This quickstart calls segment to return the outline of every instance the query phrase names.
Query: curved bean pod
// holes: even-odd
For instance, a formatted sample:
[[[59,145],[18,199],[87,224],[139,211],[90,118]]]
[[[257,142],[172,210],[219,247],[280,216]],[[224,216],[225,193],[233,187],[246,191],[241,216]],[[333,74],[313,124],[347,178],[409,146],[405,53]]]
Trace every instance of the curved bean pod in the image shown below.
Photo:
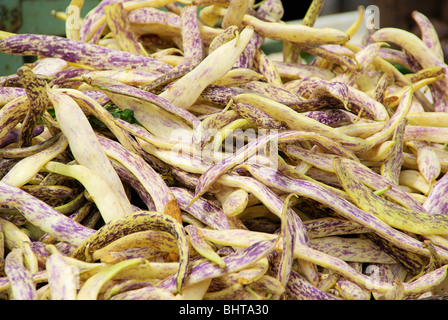
[[[132,28],[131,24],[124,9],[122,1],[117,3],[109,4],[104,6],[103,9],[107,24],[111,31],[114,35],[114,38],[117,42],[119,46],[122,51],[128,52],[140,55],[147,56],[145,49],[139,44],[137,35]]]
[[[335,159],[334,163],[336,172],[339,179],[345,190],[356,204],[361,208],[367,212],[378,217],[394,227],[419,234],[447,234],[445,225],[448,221],[445,221],[444,217],[440,215],[434,215],[423,212],[418,212],[407,209],[378,196],[364,185],[349,174],[341,159]]]
[[[72,256],[77,259],[90,259],[91,253],[100,248],[105,246],[110,243],[115,239],[119,238],[131,233],[152,229],[168,232],[174,236],[177,241],[179,256],[179,269],[175,279],[176,288],[180,292],[186,275],[189,262],[188,256],[189,254],[188,243],[184,229],[178,221],[167,215],[162,213],[145,211],[139,211],[120,218],[113,219],[99,230],[89,237],[81,244],[78,246]]]
[[[194,69],[178,80],[159,96],[182,108],[187,108],[193,104],[197,99],[201,93],[209,84],[218,79],[228,71],[230,70],[254,34],[253,28],[245,28],[240,34],[238,38],[238,42],[234,39],[222,45],[217,49],[211,53]]]
[[[47,148],[38,153],[36,153],[19,161],[0,181],[9,185],[19,187],[23,186],[36,176],[36,175],[42,168],[46,164],[64,151],[69,145],[68,141],[64,135],[60,135],[55,143]]]
[[[435,66],[439,66],[445,69],[445,74],[448,72],[445,63],[438,59],[420,38],[409,32],[395,28],[383,28],[372,34],[372,39],[377,42],[388,42],[396,44],[415,58],[420,64],[422,68],[427,68]],[[437,85],[443,90],[447,89],[448,81],[446,77],[436,82]]]
[[[56,36],[27,34],[20,34],[0,40],[0,51],[12,54],[28,55],[33,56],[42,56],[58,58],[71,62],[84,65],[98,69],[105,69],[130,68],[128,69],[142,68],[159,72],[166,72],[170,70],[171,66],[156,59],[112,49],[98,45],[71,40]]]
[[[55,109],[57,120],[61,130],[67,138],[70,148],[77,162],[95,172],[104,179],[115,196],[123,214],[133,212],[132,207],[125,193],[124,188],[117,174],[114,170],[95,135],[94,131],[83,112],[75,101],[67,95],[53,89],[48,89],[47,91],[49,98]]]
[[[22,249],[15,248],[6,256],[5,263],[5,273],[10,283],[11,289],[11,300],[37,300],[37,295],[35,283],[33,282],[32,277],[30,273],[23,264]]]

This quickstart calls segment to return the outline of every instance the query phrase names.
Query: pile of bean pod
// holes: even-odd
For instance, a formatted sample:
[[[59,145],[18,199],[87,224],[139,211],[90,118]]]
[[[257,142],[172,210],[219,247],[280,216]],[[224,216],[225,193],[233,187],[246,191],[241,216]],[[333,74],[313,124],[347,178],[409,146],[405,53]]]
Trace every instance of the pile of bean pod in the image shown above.
[[[104,0],[82,18],[79,13],[84,1],[72,0],[67,11],[53,14],[65,20],[66,36],[0,33],[0,52],[38,58],[35,62],[25,64],[14,74],[0,77],[0,299],[71,300],[233,299],[318,300],[405,300],[446,298],[448,258],[448,72],[437,33],[428,18],[416,11],[411,15],[421,32],[419,36],[397,28],[370,29],[360,44],[351,40],[365,20],[365,7],[359,6],[358,17],[347,30],[314,27],[324,1],[314,0],[302,21],[288,24],[281,20],[284,10],[280,0],[266,0],[255,4],[252,0]],[[281,58],[275,58],[262,50],[267,38],[283,43]]]

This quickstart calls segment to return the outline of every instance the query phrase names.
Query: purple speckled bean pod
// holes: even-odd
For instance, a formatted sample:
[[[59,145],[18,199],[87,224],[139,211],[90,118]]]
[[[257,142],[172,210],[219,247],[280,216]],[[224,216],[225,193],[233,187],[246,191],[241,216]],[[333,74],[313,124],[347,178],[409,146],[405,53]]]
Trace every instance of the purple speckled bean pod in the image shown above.
[[[131,11],[128,16],[128,18],[132,24],[135,31],[140,34],[147,34],[147,33],[170,37],[176,36],[180,34],[181,26],[180,18],[177,14],[160,10],[153,8],[148,7]]]
[[[113,101],[116,95],[122,95],[153,103],[154,104],[173,115],[180,117],[192,125],[196,125],[200,122],[193,114],[182,108],[180,108],[161,97],[152,93],[134,87],[129,85],[126,85],[108,78],[100,77],[90,77],[88,74],[83,76],[88,83],[92,85],[97,86],[107,94],[108,94]]]
[[[279,297],[283,294],[285,290],[278,281],[273,277],[265,274],[265,275],[255,282],[253,282],[250,286],[253,290],[257,291],[266,292],[272,294],[275,300],[275,296]]]
[[[282,215],[284,207],[284,202],[281,198],[262,183],[249,177],[243,177],[226,175],[225,179],[220,180],[223,184],[243,189],[250,193],[254,194],[269,210],[278,216]],[[289,220],[285,227],[288,228],[288,232],[294,235],[294,249],[296,245],[309,246],[309,238],[306,232],[306,229],[299,217],[290,208],[286,208]],[[299,263],[304,274],[311,283],[317,283],[317,273],[313,264],[307,261],[299,260]]]
[[[228,26],[230,27],[225,28],[223,32],[214,38],[212,42],[209,45],[208,53],[209,52],[210,53],[217,49],[218,47],[227,42],[231,40],[236,37],[236,32],[238,31],[238,27],[234,25]]]
[[[357,238],[348,238],[333,236],[329,237],[324,237],[310,240],[310,246],[314,249],[328,254],[349,262],[376,263],[393,263],[397,262],[377,245],[369,239]]]
[[[171,168],[173,176],[185,187],[190,189],[194,189],[197,184],[199,177],[198,175],[184,171],[174,166],[171,167]]]
[[[19,134],[19,130],[12,130],[7,136],[5,140],[0,144],[0,148],[4,148],[6,146],[10,144],[18,141]],[[36,126],[33,131],[33,137],[35,137],[41,134],[44,130],[44,126],[38,125],[40,126]]]
[[[280,87],[283,87],[283,81],[280,74],[277,69],[275,64],[260,48],[256,53],[254,59],[254,64],[253,68],[257,70],[263,76],[267,83]]]
[[[317,87],[313,92],[310,97],[310,99],[330,100],[334,99],[340,102],[344,107],[348,104],[349,96],[349,86],[345,83],[333,80],[325,85]]]
[[[34,130],[46,110],[49,100],[46,93],[45,81],[37,77],[29,67],[23,66],[18,69],[17,73],[22,84],[25,88],[29,103],[29,109],[25,118],[22,123],[18,139],[18,147],[26,147],[31,146]]]
[[[18,188],[0,182],[0,202],[16,208],[20,211],[27,220],[37,226],[44,231],[61,241],[65,241],[74,245],[78,245],[95,232],[94,230],[83,226],[57,211],[52,207],[48,205]]]
[[[37,300],[36,286],[32,278],[30,271],[24,266],[23,259],[23,254],[22,249],[15,248],[6,256],[5,261],[5,273],[10,283],[11,296],[11,300]]]
[[[240,271],[223,276],[218,278],[212,279],[209,288],[209,293],[218,290],[224,287],[225,289],[219,293],[214,297],[213,294],[208,297],[211,297],[216,298],[216,296],[230,294],[232,289],[229,287],[234,287],[235,284],[240,284],[244,283],[249,286],[255,283],[263,277],[266,276],[267,270],[269,267],[269,262],[268,258],[263,258],[256,262],[251,266],[247,268]],[[284,291],[280,282],[276,281],[273,277],[268,276],[269,278],[274,279],[271,284],[276,284],[275,288],[269,288],[275,292],[281,291],[279,292],[283,293]],[[265,286],[263,289],[268,289],[269,284],[265,282]],[[233,251],[232,251],[223,255],[233,254]],[[222,255],[222,250],[218,252]]]
[[[404,141],[409,141],[413,140],[420,141],[424,141],[444,144],[447,142],[448,128],[444,127],[427,126],[423,126],[415,125],[408,124],[405,129],[404,137]]]
[[[372,241],[377,245],[382,248],[382,250],[392,257],[400,264],[412,273],[417,274],[421,271],[424,265],[426,264],[424,258],[412,252],[407,251],[400,248],[383,238],[374,233],[369,233],[365,236]]]
[[[412,88],[408,88],[402,96],[394,113],[390,118],[385,125],[381,130],[366,138],[366,141],[376,145],[386,141],[392,136],[400,122],[405,118],[411,106],[411,102],[413,94]]]
[[[53,200],[65,200],[69,197],[74,196],[73,189],[68,187],[56,185],[52,186],[28,185],[21,188],[31,195],[46,202]]]
[[[201,235],[199,228],[193,225],[189,225],[185,227],[185,228],[189,235],[189,239],[190,243],[196,251],[203,257],[217,264],[224,269],[227,267],[222,259],[218,254],[204,239]]]
[[[189,249],[185,231],[182,226],[178,221],[166,214],[149,211],[138,211],[123,217],[114,219],[110,221],[80,244],[71,257],[81,260],[90,259],[91,254],[96,250],[105,246],[113,241],[126,235],[140,231],[151,230],[156,230],[168,232],[176,238],[179,257],[179,271],[174,277],[174,284],[178,291],[180,291],[186,275],[189,263]]]
[[[344,261],[313,249],[307,246],[301,245],[296,243],[294,255],[297,258],[305,260],[335,271],[349,279],[365,287],[369,286],[372,290],[380,292],[386,292],[390,290],[392,286],[388,283],[375,281],[364,275]],[[273,239],[274,235],[261,232],[248,231],[244,230],[228,230],[224,233],[220,231],[205,229],[201,229],[205,239],[214,243],[229,245],[232,245],[245,248],[256,243],[261,240]]]
[[[292,130],[279,133],[278,138],[278,143],[285,143],[301,141],[309,141],[317,145],[329,153],[337,155],[355,161],[359,161],[356,155],[336,142],[320,134],[312,132],[300,131],[296,131]]]
[[[426,211],[421,204],[420,204],[411,196],[402,190],[396,185],[391,185],[391,181],[383,176],[375,172],[366,166],[356,161],[352,161],[345,159],[344,162],[354,176],[373,189],[378,190],[383,189],[390,186],[391,188],[386,194],[400,204],[410,209],[418,211]],[[327,154],[314,154],[304,149],[298,149],[293,146],[291,146],[289,150],[294,156],[313,165],[325,171],[334,172],[333,163],[334,159],[338,156]]]
[[[294,212],[293,210],[287,210],[290,209],[289,202],[291,197],[296,196],[293,194],[291,194],[286,197],[283,207],[281,217],[280,235],[282,243],[282,250],[279,261],[278,270],[276,274],[276,278],[285,286],[286,286],[290,278],[290,273],[291,275],[294,259],[294,247],[296,234],[293,226],[294,222]],[[302,264],[302,261],[299,261],[299,265],[301,265],[302,272],[306,275],[308,271],[306,269],[315,267],[312,265],[308,265],[305,261],[305,265]],[[313,273],[317,274],[316,269]]]
[[[444,62],[444,56],[439,37],[436,30],[430,20],[422,13],[417,11],[413,11],[411,15],[413,19],[417,24],[421,32],[421,39],[431,51],[440,61]],[[446,96],[444,92],[434,85],[430,85],[431,93],[433,98],[434,104],[436,111],[444,111],[448,110],[448,104]]]
[[[212,185],[221,176],[236,166],[255,154],[259,149],[265,147],[271,140],[276,138],[278,136],[275,134],[267,134],[257,139],[252,142],[241,148],[233,154],[227,157],[222,161],[212,166],[203,173],[199,179],[198,184],[195,189],[195,196],[193,200],[196,200],[206,192]]]
[[[446,278],[447,274],[448,265],[444,265],[439,268],[433,271],[427,273],[419,277],[415,280],[411,282],[407,283],[403,283],[405,291],[405,294],[417,294],[425,292],[430,290],[438,285]]]
[[[183,61],[168,72],[158,77],[154,80],[141,86],[141,89],[145,91],[153,91],[160,88],[160,87],[165,86],[164,90],[168,89],[171,82],[183,76],[194,69],[195,66],[197,65],[196,62],[191,59],[186,59]]]
[[[62,254],[58,252],[57,248],[52,247],[52,254],[48,258],[46,262],[45,268],[48,273],[48,282],[50,287],[51,295],[51,300],[76,300],[77,289],[76,285],[77,281],[77,276],[76,272],[64,258]]]
[[[318,46],[307,44],[302,44],[302,43],[297,46],[303,51],[313,55],[320,59],[326,60],[331,63],[334,64],[346,67],[351,71],[354,72],[358,71],[359,67],[358,63],[353,58],[345,56],[331,50],[327,47],[322,46]],[[315,65],[312,62],[311,65]]]
[[[345,33],[333,28],[314,28],[302,25],[293,24],[288,24],[277,22],[265,22],[251,15],[247,14],[243,18],[243,24],[247,26],[252,26],[258,34],[264,37],[270,38],[275,40],[288,41],[301,44],[305,43],[314,45],[323,44],[342,44],[348,41],[348,37]]]
[[[331,127],[338,127],[350,124],[351,120],[349,116],[343,110],[335,109],[331,109],[327,110],[320,110],[305,112],[304,114],[309,117],[323,124],[327,125]]]
[[[374,91],[373,98],[377,101],[381,103],[385,102],[384,101],[384,98],[386,94],[386,91],[391,81],[391,78],[389,74],[385,73],[380,77],[380,78],[377,83]]]
[[[243,89],[250,92],[255,92],[263,95],[269,98],[286,105],[290,106],[298,104],[304,101],[304,99],[286,89],[265,82],[257,81],[252,81],[239,86],[237,86]]]
[[[198,99],[202,92],[206,87],[226,74],[230,70],[241,55],[241,54],[248,44],[254,33],[253,28],[247,27],[242,30],[238,38],[234,39],[222,45],[214,51],[206,56],[194,69],[175,82],[165,91],[159,95],[177,106],[188,109]]]
[[[405,128],[407,123],[403,118],[397,126],[394,133],[393,139],[395,143],[393,147],[393,151],[391,156],[386,159],[381,165],[381,174],[385,177],[391,180],[394,184],[399,185],[399,177],[401,169],[403,162],[403,137]]]
[[[150,7],[162,7],[171,3],[175,1],[171,0],[141,0],[137,1],[121,0],[107,0],[100,3],[85,16],[81,25],[80,32],[80,40],[86,42],[97,43],[101,36],[103,31],[106,26],[106,19],[104,11],[104,7],[107,5],[111,5],[117,3],[122,3],[125,11],[132,13],[133,11],[137,11],[141,8],[146,6],[151,8],[142,8],[145,9],[156,9]],[[161,12],[161,10],[157,10]]]
[[[236,68],[247,68],[249,69],[253,67],[254,59],[257,51],[258,51],[262,44],[264,40],[265,39],[255,32],[249,41],[247,45],[236,62],[235,63],[233,67]]]
[[[140,157],[129,151],[117,142],[99,135],[97,135],[100,144],[109,158],[116,160],[133,173],[144,187],[146,191],[150,194],[154,202],[157,211],[163,213],[164,213],[167,205],[170,202],[171,198],[169,197],[170,191],[160,174],[158,173]]]
[[[267,256],[274,248],[277,239],[260,241],[242,250],[240,250],[233,254],[223,257],[224,262],[228,268],[223,269],[216,264],[206,260],[200,260],[196,262],[192,262],[187,276],[185,280],[185,284],[186,286],[194,284],[204,280],[214,278],[241,270],[253,264],[257,261]],[[157,287],[166,289],[171,291],[175,291],[175,277],[171,276],[160,282]]]
[[[16,87],[0,87],[0,106],[2,107],[8,103],[9,102],[16,99],[17,98],[26,95],[26,93],[25,89]]]
[[[223,128],[230,123],[240,118],[238,113],[232,110],[229,111],[216,113],[215,113],[208,116],[204,118],[198,126],[194,128],[192,140],[194,144],[195,143],[200,144],[202,148],[214,134],[215,135],[219,130]]]
[[[58,58],[71,62],[81,64],[102,70],[109,69],[133,69],[137,68],[159,72],[166,72],[171,70],[171,66],[156,59],[127,52],[112,49],[98,45],[71,40],[57,36],[28,34],[20,34],[0,40],[0,51],[6,53],[22,55],[34,55]]]
[[[267,1],[263,1],[256,10],[257,16],[260,19],[271,22],[277,22],[282,19],[282,18],[284,14],[284,8],[281,0],[268,0]]]
[[[440,174],[441,170],[441,166],[439,158],[435,151],[428,142],[420,141],[410,141],[405,144],[413,150],[414,150],[417,156],[417,164],[419,172],[421,173],[427,183],[431,185],[436,182]]]
[[[316,77],[321,78],[325,80],[330,80],[336,75],[330,70],[316,66],[302,64],[289,62],[277,61],[275,59],[274,63],[275,67],[282,78],[284,78],[290,81],[292,80],[303,79],[307,77]]]
[[[439,112],[447,112],[448,110],[448,99],[447,95],[445,91],[439,90],[441,89],[433,84],[432,83],[429,87],[431,91],[431,95],[433,100],[433,105],[434,111]]]
[[[152,211],[156,211],[156,207],[152,198],[140,181],[136,178],[134,174],[129,170],[121,164],[116,161],[112,161],[112,164],[115,170],[122,180],[129,184],[137,193],[141,199],[146,205],[148,210]]]
[[[211,84],[204,89],[201,94],[199,98],[201,100],[218,104],[226,106],[232,97],[244,92],[244,90],[240,88],[236,87],[228,87],[219,85],[215,85]]]
[[[89,70],[81,68],[68,68],[54,74],[54,79],[50,81],[49,86],[52,87],[54,86],[66,88],[75,88],[79,87],[82,83],[81,81],[74,81],[70,79],[80,76],[85,73],[90,71]]]
[[[54,89],[48,89],[47,94],[55,110],[56,117],[61,130],[68,141],[70,149],[74,157],[79,164],[99,174],[110,188],[117,200],[118,208],[122,209],[118,211],[121,214],[133,212],[132,208],[123,186],[118,176],[114,170],[96,137],[96,135],[86,116],[77,102],[68,95]]]
[[[191,64],[197,65],[204,58],[205,52],[204,52],[198,24],[197,10],[197,6],[193,5],[187,5],[181,10],[179,18],[181,26],[182,46],[185,58],[190,61]]]
[[[431,191],[428,195],[427,198],[423,204],[423,206],[429,213],[434,214],[446,214],[448,211],[448,202],[445,196],[448,191],[448,174],[445,173],[437,182],[433,187]]]
[[[237,227],[243,227],[238,219],[227,217],[219,206],[208,200],[200,197],[197,201],[190,205],[194,195],[191,191],[183,188],[172,187],[171,190],[177,200],[179,207],[207,225],[215,229],[233,229]]]
[[[281,122],[276,120],[268,114],[249,104],[243,103],[237,103],[232,105],[232,109],[238,112],[241,117],[251,122],[259,128],[268,129],[286,130],[289,128]]]
[[[141,89],[145,91],[151,91],[159,87],[177,79],[183,76],[194,69],[202,60],[205,56],[205,53],[200,33],[197,16],[197,7],[193,5],[189,5],[182,8],[179,16],[180,32],[182,40],[182,45],[184,60],[173,68],[170,72],[166,73],[149,83],[144,85]]]
[[[113,34],[114,38],[117,43],[119,48],[124,51],[136,54],[143,55],[143,56],[147,54],[144,48],[139,44],[139,40],[137,35],[132,28],[131,24],[127,16],[127,12],[124,10],[123,3],[115,3],[103,7],[103,11],[106,17],[107,25]]]
[[[146,287],[153,287],[153,285],[150,281],[146,281],[142,280],[141,281],[123,282],[118,284],[111,290],[105,295],[105,299],[109,300],[114,298],[116,295],[120,295],[129,291],[131,291],[139,289]],[[118,298],[119,301],[122,298]],[[143,300],[145,299],[142,296]],[[172,295],[172,293],[169,294]]]
[[[317,87],[326,85],[329,82],[322,79],[318,77],[308,76],[306,78],[289,81],[283,86],[290,91],[306,99],[308,99]]]
[[[402,248],[428,256],[428,251],[423,248],[422,242],[417,240],[410,236],[393,228],[378,218],[363,211],[349,201],[338,196],[326,189],[310,181],[294,180],[278,172],[268,168],[252,165],[248,168],[257,179],[262,179],[263,183],[281,189],[282,187],[285,192],[295,193],[300,196],[310,198],[324,204],[337,212],[341,216],[352,221],[359,223],[384,238]],[[237,180],[246,184],[243,186],[249,186],[251,178],[245,177],[236,177],[226,176],[225,180]],[[441,256],[448,258],[447,252],[439,248]],[[224,183],[223,178],[219,182]]]
[[[446,64],[438,58],[426,44],[419,38],[415,35],[407,31],[396,28],[382,28],[374,33],[371,37],[375,42],[386,42],[396,44],[405,51],[419,63],[423,69],[436,66],[441,67],[445,69],[445,74],[448,74],[448,69]],[[433,84],[437,85],[442,91],[446,91],[448,87],[448,79],[444,77]]]
[[[262,136],[236,151],[234,154],[227,157],[219,163],[215,164],[202,174],[195,189],[195,196],[199,197],[221,176],[236,166],[243,163],[256,153],[274,140],[280,143],[287,143],[301,141],[311,141],[318,144],[326,150],[335,154],[351,159],[356,160],[357,158],[353,153],[336,142],[318,133],[291,130],[278,133],[270,133]]]
[[[148,230],[132,233],[124,236],[97,250],[93,253],[92,258],[94,260],[102,259],[105,254],[116,253],[124,253],[128,258],[132,256],[134,258],[142,257],[142,255],[150,255],[152,250],[154,254],[167,253],[178,253],[177,245],[174,237],[167,232],[154,230]]]
[[[265,80],[264,76],[257,72],[251,69],[243,68],[234,68],[228,72],[220,79],[214,82],[213,84],[218,85],[229,86],[227,87],[238,86],[252,81],[256,81]]]
[[[93,74],[97,75],[101,77],[111,78],[124,84],[128,85],[137,86],[144,85],[155,80],[156,78],[161,76],[161,74],[157,72],[150,72],[142,70],[136,69],[118,69],[116,70],[104,70],[88,71],[87,69],[85,73]]]
[[[64,70],[65,70],[68,65],[67,61],[57,58],[44,58],[37,60],[37,61],[35,65],[32,69],[34,74],[38,75],[49,76],[53,76],[58,73]]]
[[[377,57],[379,57],[393,64],[396,64],[402,66],[408,70],[413,71],[415,71],[416,66],[414,62],[409,60],[407,54],[399,50],[393,48],[385,47],[381,47]]]
[[[411,15],[413,19],[419,27],[421,34],[421,38],[428,48],[432,49],[431,50],[440,61],[444,61],[444,56],[437,31],[431,21],[422,13],[417,11],[413,11]]]
[[[48,258],[51,255],[45,247],[49,244],[47,244],[39,240],[35,241],[32,241],[30,244],[32,250],[37,259],[39,267],[41,268],[45,268],[45,263]]]
[[[350,280],[343,277],[339,277],[336,282],[334,288],[340,295],[343,299],[348,300],[371,300],[372,292],[368,289],[365,288]],[[393,287],[388,293],[392,291],[395,288]]]
[[[365,93],[351,86],[347,86],[348,92],[348,107],[358,111],[362,109],[364,114],[371,118],[378,120],[385,120],[389,118],[389,116],[385,108],[382,104],[375,100]],[[308,77],[302,80],[294,80],[285,84],[285,87],[294,93],[305,98],[310,98],[314,91],[319,87],[326,87],[331,82],[315,77]]]
[[[100,17],[104,16],[103,6],[121,2],[125,0],[105,0],[100,3],[94,8],[87,13],[82,22],[79,33],[80,40],[84,42],[88,42],[93,37],[93,34],[101,34],[103,29],[95,25],[95,22],[99,20]],[[93,29],[96,28],[96,30]]]
[[[285,286],[285,292],[291,299],[298,300],[338,300],[337,297],[321,290],[310,283],[304,276],[300,274],[295,270],[291,270],[290,275],[288,281]],[[270,262],[270,266],[273,272],[278,272],[278,262],[280,254],[276,250],[269,255]]]
[[[301,275],[297,272],[293,270],[290,275],[290,278],[286,287],[286,292],[292,299],[297,300],[339,300],[337,297],[321,290],[311,284]]]
[[[378,54],[381,46],[384,44],[382,43],[375,43],[368,45],[355,54],[355,59],[358,64],[358,68],[357,72],[353,72],[353,70],[345,71],[331,80],[334,81],[339,81],[344,83],[350,86],[354,86],[356,82],[362,75],[366,73],[366,71],[373,62],[373,61]]]
[[[356,222],[344,219],[337,218],[331,217],[322,218],[309,220],[304,221],[308,236],[312,239],[321,237],[343,235],[350,234],[354,234],[367,233],[371,232],[369,229]]]
[[[92,99],[97,102],[102,106],[111,101],[109,97],[104,93],[102,91],[96,90],[85,90],[81,92],[83,93],[82,94]],[[69,93],[68,93],[69,95],[71,94]]]
[[[341,184],[353,202],[363,210],[371,215],[375,216],[392,226],[398,229],[418,234],[441,235],[448,233],[447,227],[448,223],[448,219],[443,215],[437,215],[431,214],[425,211],[421,212],[411,210],[378,195],[360,181],[353,177],[344,165],[343,161],[339,158],[334,160],[334,165],[336,173]]]
[[[12,131],[15,126],[25,118],[28,112],[29,108],[29,101],[26,94],[11,101],[4,106],[0,110],[0,143],[2,146],[7,139],[9,135]]]

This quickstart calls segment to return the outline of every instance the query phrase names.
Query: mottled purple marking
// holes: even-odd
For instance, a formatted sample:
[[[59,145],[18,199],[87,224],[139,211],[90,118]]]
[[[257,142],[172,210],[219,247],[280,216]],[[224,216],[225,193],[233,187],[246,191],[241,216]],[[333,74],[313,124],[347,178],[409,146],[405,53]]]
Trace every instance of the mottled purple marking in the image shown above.
[[[20,34],[0,40],[0,51],[11,54],[49,57],[60,58],[69,62],[82,64],[102,70],[107,69],[128,69],[143,68],[159,72],[166,72],[171,70],[171,66],[154,58],[144,56],[93,44],[76,41],[56,36],[28,34]]]

